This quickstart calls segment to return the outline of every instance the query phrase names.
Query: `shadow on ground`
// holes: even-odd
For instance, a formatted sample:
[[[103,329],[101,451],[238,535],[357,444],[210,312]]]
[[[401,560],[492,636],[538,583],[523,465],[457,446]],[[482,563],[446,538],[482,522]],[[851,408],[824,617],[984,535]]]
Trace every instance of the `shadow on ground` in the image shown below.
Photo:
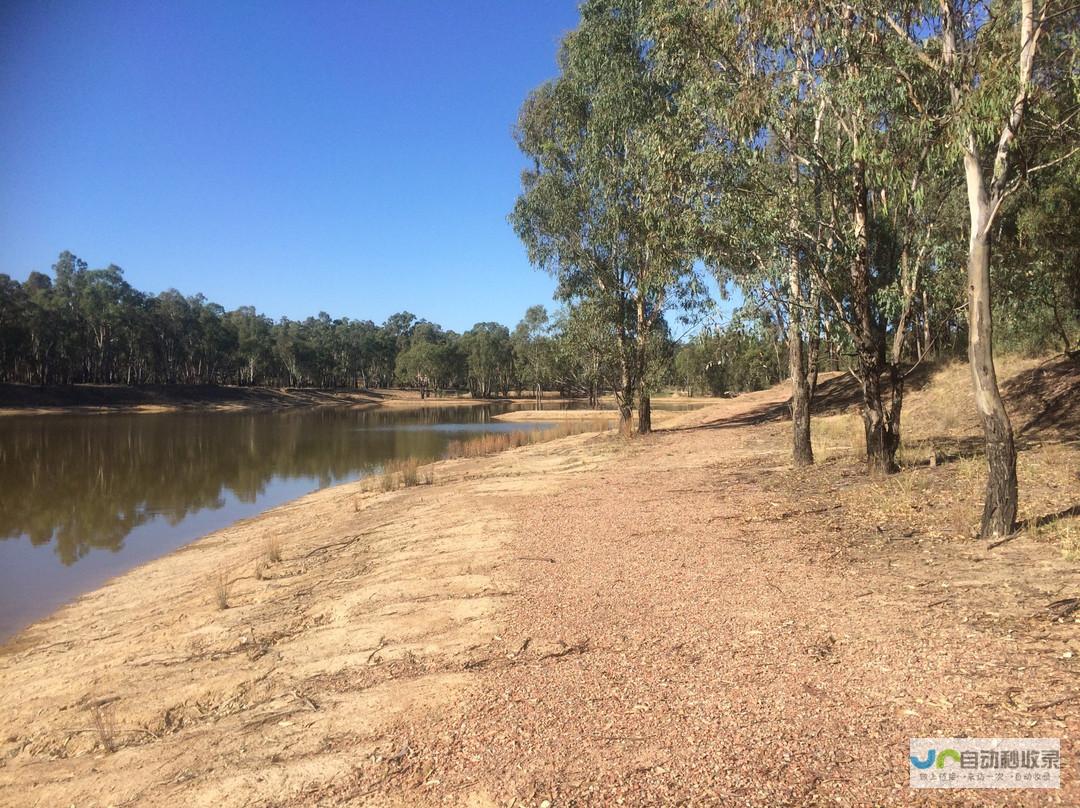
[[[860,383],[849,373],[839,372],[819,381],[812,408],[812,415],[823,416],[841,414],[861,404],[862,394]],[[771,402],[750,410],[686,429],[722,429],[758,425],[763,423],[790,420],[790,400]],[[928,385],[940,363],[922,363],[911,371],[905,380],[905,395],[921,390]]]

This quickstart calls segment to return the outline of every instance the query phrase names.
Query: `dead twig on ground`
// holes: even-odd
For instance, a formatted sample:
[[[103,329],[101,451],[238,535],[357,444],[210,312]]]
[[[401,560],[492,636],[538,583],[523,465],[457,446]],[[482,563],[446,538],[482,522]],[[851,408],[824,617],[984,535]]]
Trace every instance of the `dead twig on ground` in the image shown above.
[[[584,653],[589,650],[589,639],[586,638],[576,644],[570,645],[560,642],[564,647],[557,651],[554,651],[543,654],[538,657],[539,661],[556,658],[561,658],[578,653]]]
[[[304,555],[303,558],[307,559],[316,554],[328,550],[343,547],[353,544],[360,539],[394,523],[394,520],[389,520],[360,533],[349,536],[341,541],[331,543],[314,548]]]
[[[766,577],[762,578],[766,584],[778,592],[786,597],[786,594],[781,588]]]
[[[1047,605],[1047,609],[1053,613],[1057,618],[1065,618],[1080,609],[1080,598],[1076,597],[1072,597],[1055,601]]]
[[[367,658],[366,663],[370,665],[377,653],[385,647],[386,643],[385,637],[381,637],[376,648],[371,651]]]

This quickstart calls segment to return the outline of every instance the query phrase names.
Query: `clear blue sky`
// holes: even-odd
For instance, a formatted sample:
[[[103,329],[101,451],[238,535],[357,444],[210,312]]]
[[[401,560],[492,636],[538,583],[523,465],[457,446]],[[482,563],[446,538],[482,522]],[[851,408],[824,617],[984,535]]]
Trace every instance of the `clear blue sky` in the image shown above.
[[[135,287],[154,293],[173,286],[188,295],[199,292],[229,308],[250,303],[271,316],[302,317],[320,312],[379,321],[403,309],[460,331],[483,319],[514,325],[530,303],[550,304],[554,282],[529,264],[506,219],[518,191],[522,161],[510,134],[519,107],[529,90],[556,73],[557,42],[577,21],[576,0],[355,0],[351,2],[120,2],[73,0],[1,0],[0,10],[0,271],[19,279],[49,266],[67,248],[96,267],[117,263]]]

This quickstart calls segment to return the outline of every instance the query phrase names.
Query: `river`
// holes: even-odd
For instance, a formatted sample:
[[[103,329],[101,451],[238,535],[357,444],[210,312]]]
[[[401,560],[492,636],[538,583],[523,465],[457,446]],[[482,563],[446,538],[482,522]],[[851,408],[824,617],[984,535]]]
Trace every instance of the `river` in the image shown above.
[[[332,408],[255,412],[16,416],[0,418],[0,640],[125,570],[165,554],[208,533],[315,490],[377,472],[387,460],[414,457],[423,461],[443,457],[449,442],[477,432],[545,429],[550,423],[504,423],[492,419],[515,405],[492,404],[408,409],[383,408],[367,409]]]

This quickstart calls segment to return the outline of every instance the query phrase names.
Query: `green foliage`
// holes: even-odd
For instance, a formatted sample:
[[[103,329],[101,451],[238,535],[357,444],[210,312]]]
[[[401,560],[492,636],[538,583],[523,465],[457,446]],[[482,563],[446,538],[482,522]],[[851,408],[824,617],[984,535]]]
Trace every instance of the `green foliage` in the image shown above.
[[[635,390],[647,390],[655,371],[649,367],[651,335],[669,309],[693,310],[703,304],[703,288],[695,272],[697,222],[692,198],[697,186],[687,182],[702,128],[681,114],[679,86],[658,73],[650,54],[652,42],[645,24],[650,3],[633,0],[589,0],[581,5],[581,24],[565,38],[560,54],[560,76],[533,91],[522,107],[516,132],[519,147],[534,164],[521,175],[522,191],[509,218],[534,264],[550,272],[558,281],[557,297],[573,306],[590,305],[590,316],[602,315],[617,339],[620,372],[619,394],[625,417]]]
[[[1001,217],[996,247],[994,273],[996,341],[1003,348],[1037,355],[1052,351],[1071,351],[1080,344],[1080,225],[1080,155],[1046,171],[1031,175],[1029,182],[1011,199]]]
[[[767,321],[749,316],[740,316],[723,328],[703,329],[691,340],[679,347],[674,359],[674,382],[690,395],[718,395],[763,389],[779,382],[783,376],[783,368],[778,358],[778,341]]]
[[[300,321],[284,318],[276,323],[247,305],[230,312],[198,295],[188,297],[173,289],[152,296],[131,288],[116,265],[94,271],[72,254],[65,251],[48,274],[34,272],[22,283],[0,274],[0,381],[42,384],[102,383],[111,384],[222,384],[337,387],[380,387],[397,381],[440,388],[469,386],[470,340],[403,312],[392,316],[380,327],[369,321],[332,317],[324,312]],[[485,390],[505,389],[514,372],[508,334],[504,326],[482,323],[482,330],[498,332],[502,346],[497,370],[489,369],[485,340],[475,340],[479,354],[473,361]]]

